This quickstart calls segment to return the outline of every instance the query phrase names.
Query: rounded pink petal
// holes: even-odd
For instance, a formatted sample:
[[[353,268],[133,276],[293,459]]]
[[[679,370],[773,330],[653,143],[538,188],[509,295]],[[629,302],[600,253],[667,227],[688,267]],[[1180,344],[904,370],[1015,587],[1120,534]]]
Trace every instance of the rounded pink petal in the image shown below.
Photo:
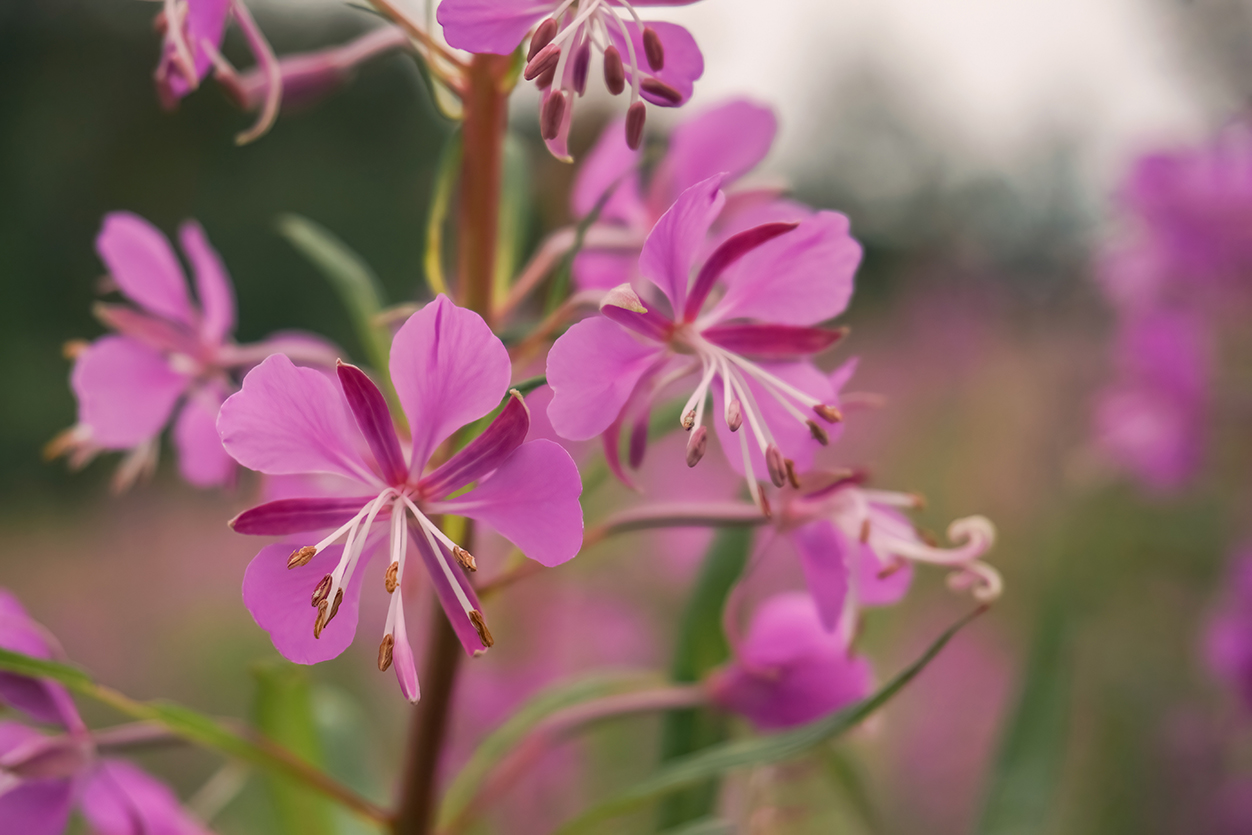
[[[209,835],[209,831],[188,814],[168,786],[130,763],[115,759],[106,759],[101,761],[82,788],[81,808],[93,831],[101,835]]]
[[[717,175],[700,182],[683,192],[656,224],[643,245],[639,263],[640,273],[658,287],[670,301],[675,316],[681,313],[685,301],[690,274],[696,255],[701,249],[710,228],[725,204],[725,196],[721,190],[722,175]]]
[[[777,121],[771,108],[743,99],[734,99],[686,120],[675,127],[670,136],[669,149],[656,175],[654,188],[661,187],[665,192],[665,205],[675,199],[683,191],[701,181],[725,171],[729,182],[741,177],[761,162],[769,151],[777,131]]]
[[[201,335],[208,344],[219,344],[235,328],[236,308],[233,286],[218,254],[209,243],[201,226],[193,220],[182,225],[179,231],[180,244],[192,267],[202,316]]]
[[[576,287],[580,290],[596,289],[609,290],[621,285],[631,283],[635,275],[638,262],[638,253],[625,253],[617,251],[589,249],[584,249],[575,256],[572,267],[572,275]]]
[[[216,422],[223,398],[223,392],[201,389],[190,396],[180,412],[175,424],[173,434],[174,443],[178,450],[178,462],[180,474],[189,483],[198,487],[218,487],[230,483],[234,475],[236,463],[226,452],[217,431]]]
[[[823,626],[829,632],[837,628],[847,595],[849,580],[849,561],[855,557],[859,544],[850,540],[831,521],[819,520],[802,526],[791,532],[792,540],[799,555],[807,586],[815,604]]]
[[[639,341],[618,325],[602,316],[596,316],[575,324],[557,340],[547,356],[547,380],[554,393],[547,412],[554,430],[563,437],[573,440],[585,440],[599,435],[613,423],[639,380],[661,354],[660,346]]]
[[[519,46],[530,29],[555,10],[556,3],[531,0],[445,0],[438,5],[436,19],[443,28],[445,38],[451,46],[471,52],[507,55]]]
[[[646,222],[646,212],[639,193],[639,174],[637,170],[641,154],[641,150],[632,150],[626,143],[624,119],[614,119],[603,129],[596,144],[586,156],[577,173],[571,193],[571,206],[574,216],[580,218],[589,214],[610,188],[615,189],[598,216],[601,222],[615,220],[624,222],[639,221]]]
[[[243,585],[244,602],[257,624],[268,633],[276,649],[288,660],[301,664],[315,664],[338,656],[352,643],[358,621],[360,592],[368,564],[369,551],[363,556],[346,588],[340,608],[334,619],[324,629],[319,639],[312,634],[317,611],[311,604],[312,594],[322,578],[334,570],[343,552],[343,545],[331,545],[322,550],[306,565],[292,569],[286,567],[293,548],[291,543],[280,543],[264,547],[251,562],[246,570]]]
[[[457,429],[486,415],[498,406],[507,391],[511,375],[511,364],[504,345],[478,314],[457,306],[445,296],[441,295],[408,319],[394,337],[389,359],[392,380],[412,430],[411,472],[419,474],[434,449]]]
[[[74,782],[68,779],[43,779],[23,782],[16,787],[0,795],[0,819],[4,832],[25,835],[60,835],[66,830],[74,792]]]
[[[234,459],[247,468],[272,475],[323,473],[346,476],[368,484],[381,483],[366,466],[358,450],[364,446],[364,440],[348,411],[343,395],[326,375],[316,370],[296,367],[285,355],[277,354],[269,357],[248,373],[240,390],[225,401],[220,410],[217,426],[223,446]]]
[[[146,220],[131,212],[114,212],[105,216],[102,228],[96,239],[97,252],[124,295],[151,313],[191,326],[196,318],[189,296],[184,273],[168,240],[158,229]]]
[[[106,449],[127,449],[157,436],[169,419],[176,403],[188,384],[189,377],[173,370],[161,354],[135,340],[120,336],[105,336],[90,345],[76,360],[71,376],[71,385],[78,400],[78,422],[91,428],[93,444]]]

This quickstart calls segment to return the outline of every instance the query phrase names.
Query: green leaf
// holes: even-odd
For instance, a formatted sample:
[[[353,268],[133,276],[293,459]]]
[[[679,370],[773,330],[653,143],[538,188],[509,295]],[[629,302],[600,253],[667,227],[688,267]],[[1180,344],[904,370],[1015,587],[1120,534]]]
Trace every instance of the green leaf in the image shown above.
[[[525,145],[513,132],[505,136],[503,151],[501,191],[493,283],[493,293],[497,305],[507,297],[510,285],[520,264],[522,249],[526,239],[530,205],[530,187],[528,156]]]
[[[1005,730],[978,832],[982,835],[1031,835],[1048,831],[1052,820],[1051,814],[1066,752],[1070,691],[1072,676],[1072,626],[1065,602],[1054,591],[1040,614],[1017,708]]]
[[[434,186],[428,211],[425,246],[423,264],[428,286],[432,294],[450,295],[443,267],[443,232],[460,171],[462,151],[462,138],[459,128],[448,135],[436,169]]]
[[[311,686],[304,670],[284,661],[275,660],[254,665],[252,671],[256,686],[253,714],[254,723],[267,737],[284,746],[311,766],[324,767],[323,753],[314,717]],[[267,786],[282,830],[290,835],[329,835],[333,832],[331,807],[323,798],[289,777],[270,774],[267,778]]]
[[[671,668],[671,679],[676,682],[696,682],[729,658],[730,650],[722,630],[722,613],[726,599],[746,564],[753,534],[749,529],[721,529],[713,539],[681,620]],[[661,760],[671,760],[725,740],[727,733],[725,717],[704,708],[669,712],[662,721]],[[659,811],[659,827],[665,828],[702,818],[712,811],[717,789],[715,780],[666,798]]]
[[[88,674],[76,667],[35,658],[0,648],[0,670],[27,676],[50,679],[62,684],[72,691],[97,700],[132,718],[156,723],[187,741],[212,749],[269,772],[287,776],[364,816],[380,821],[389,819],[389,814],[267,738],[249,731],[246,735],[230,730],[217,720],[175,703],[160,700],[145,702],[135,700],[111,688],[95,683]]]
[[[450,785],[443,797],[439,812],[437,830],[443,832],[454,825],[459,828],[473,811],[472,803],[479,788],[496,764],[523,739],[542,720],[556,711],[584,702],[620,693],[657,686],[657,679],[653,676],[632,673],[590,677],[545,689],[533,697],[481,743]]]
[[[516,390],[524,396],[547,383],[546,376],[541,375],[532,377],[519,382],[512,386],[511,389]]]
[[[563,257],[554,275],[545,306],[545,315],[555,311],[565,299],[571,279],[572,263],[583,247],[588,229],[597,222],[600,215],[623,179],[633,172],[633,168],[613,182],[600,196],[591,211],[578,222],[575,231],[575,239],[573,244]]]
[[[795,758],[853,728],[887,702],[925,668],[959,630],[986,609],[980,608],[961,619],[941,635],[920,657],[873,695],[829,716],[790,731],[723,743],[672,761],[629,789],[596,805],[556,831],[558,835],[596,831],[603,821],[638,808],[651,801],[733,770],[779,762]]]

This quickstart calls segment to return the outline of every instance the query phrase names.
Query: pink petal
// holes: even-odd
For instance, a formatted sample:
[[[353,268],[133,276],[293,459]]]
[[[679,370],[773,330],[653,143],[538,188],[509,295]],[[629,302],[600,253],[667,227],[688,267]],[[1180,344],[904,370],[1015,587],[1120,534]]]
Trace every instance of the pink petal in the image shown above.
[[[894,605],[904,598],[909,588],[913,575],[913,568],[911,562],[902,560],[886,563],[877,555],[869,545],[865,544],[858,549],[855,576],[856,591],[858,604],[869,607]]]
[[[288,660],[301,664],[315,664],[338,656],[351,644],[357,627],[361,586],[368,567],[369,551],[363,556],[346,588],[339,612],[324,629],[319,639],[312,634],[317,611],[311,604],[312,594],[323,577],[334,570],[342,555],[344,545],[331,545],[322,550],[306,565],[288,570],[287,562],[294,548],[291,543],[280,543],[264,547],[251,562],[245,572],[243,587],[244,602],[257,624],[268,633],[276,649]]]
[[[346,476],[371,485],[382,485],[366,466],[358,450],[364,446],[364,441],[349,412],[342,394],[326,375],[314,370],[296,367],[285,355],[272,355],[249,372],[240,391],[228,398],[222,406],[218,420],[218,430],[226,451],[246,468],[273,475],[324,473]]]
[[[703,331],[702,335],[711,342],[744,357],[778,360],[792,360],[819,354],[830,347],[845,335],[843,330],[781,325],[748,323],[714,326]]]
[[[572,271],[575,286],[580,290],[598,289],[607,290],[631,282],[635,274],[638,261],[638,254],[606,250],[584,249],[575,256]]]
[[[646,344],[633,338],[617,324],[597,315],[576,324],[557,340],[548,354],[547,377],[554,394],[547,411],[553,427],[562,437],[574,440],[586,440],[603,432],[615,419],[640,378],[663,352],[659,346]]]
[[[425,534],[417,525],[416,521],[410,517],[408,523],[411,537],[431,580],[444,613],[467,654],[472,656],[483,650],[482,642],[460,601],[452,584],[456,583],[469,602],[471,607],[481,612],[481,605],[472,586],[453,557],[441,543],[437,543],[439,551],[433,551]]]
[[[199,79],[205,78],[212,65],[210,54],[202,45],[206,41],[220,49],[226,21],[230,12],[231,0],[189,0],[187,7],[187,26],[186,41],[192,52],[194,68]],[[186,95],[191,88],[180,72],[171,67],[167,70],[169,87],[173,93],[179,97]],[[163,61],[169,66],[173,49],[167,37]]]
[[[566,451],[551,441],[537,440],[523,444],[488,477],[469,493],[455,499],[437,503],[438,511],[463,515],[485,523],[515,544],[527,557],[547,566],[557,565],[575,557],[582,543],[583,519],[579,497],[582,487],[577,468]]]
[[[38,722],[61,725],[72,730],[82,728],[82,722],[71,698],[63,686],[51,681],[31,678],[10,673],[0,673],[0,702],[22,711]],[[0,647],[39,658],[50,659],[54,657],[52,639],[45,629],[30,618],[15,596],[0,587]]]
[[[806,583],[816,605],[822,624],[827,631],[836,630],[847,594],[849,578],[848,563],[857,548],[835,525],[825,520],[819,520],[792,530],[792,539],[799,555]]]
[[[656,175],[656,186],[664,186],[667,204],[692,185],[725,171],[729,182],[747,173],[763,160],[769,150],[777,131],[777,121],[771,108],[743,99],[734,99],[681,122],[671,132],[668,151]]]
[[[115,759],[103,759],[83,787],[81,801],[82,810],[92,829],[99,835],[209,835],[209,831],[190,816],[182,807],[178,799],[166,785],[128,762]]]
[[[194,325],[196,317],[189,296],[185,276],[174,252],[165,236],[148,221],[130,212],[114,212],[105,216],[102,228],[96,239],[97,252],[124,295],[137,304],[152,313],[189,326]]]
[[[507,55],[519,46],[531,28],[555,10],[556,3],[531,0],[445,0],[437,6],[436,19],[443,28],[445,38],[450,46],[471,52]]]
[[[853,291],[853,277],[862,256],[861,246],[850,236],[847,217],[839,213],[824,211],[803,221],[795,231],[758,248],[725,273],[727,293],[713,310],[719,320],[742,318],[791,325],[810,325],[833,318],[845,310]]]
[[[571,208],[574,216],[580,218],[587,216],[610,188],[615,189],[599,215],[600,222],[615,220],[628,223],[646,218],[646,209],[643,205],[639,191],[639,176],[637,172],[641,151],[630,149],[625,140],[625,120],[620,118],[612,121],[603,129],[595,146],[585,157],[577,173],[571,193]],[[620,281],[607,286],[616,286]]]
[[[211,247],[201,226],[194,221],[188,221],[181,226],[179,232],[180,244],[192,266],[201,313],[201,334],[207,344],[218,344],[234,330],[236,316],[236,308],[233,286],[217,252]]]
[[[702,76],[704,69],[703,56],[690,32],[680,25],[662,21],[644,21],[645,26],[653,29],[659,37],[664,48],[665,60],[663,70],[653,72],[648,66],[644,54],[642,31],[633,21],[627,21],[626,26],[634,43],[634,53],[638,58],[641,76],[652,76],[673,88],[681,95],[681,101],[676,104],[663,98],[644,91],[641,96],[652,104],[663,107],[678,106],[690,99],[694,89],[694,82]],[[609,28],[610,37],[626,63],[627,84],[630,84],[632,74],[628,63],[630,54],[620,28],[612,24]]]
[[[249,509],[236,516],[229,524],[235,532],[248,535],[284,536],[294,534],[335,529],[351,520],[375,496],[343,497],[328,496],[324,497],[299,497],[275,499]],[[380,518],[387,515],[385,511],[379,514]]]
[[[458,307],[445,296],[441,295],[408,319],[393,339],[390,361],[391,377],[412,430],[411,474],[419,475],[433,450],[457,429],[486,415],[496,408],[505,394],[510,380],[511,368],[507,350],[477,313]]]
[[[479,435],[442,465],[419,482],[418,487],[424,497],[442,498],[496,470],[526,439],[530,423],[528,410],[523,398],[511,396],[501,414]]]
[[[389,484],[401,484],[405,479],[407,470],[389,409],[382,393],[370,378],[357,367],[341,362],[337,368],[337,374],[342,390],[358,426],[365,438],[384,479]]]
[[[16,787],[0,795],[0,819],[4,832],[25,835],[60,835],[66,830],[74,794],[74,781],[67,779],[43,779],[23,782]],[[20,728],[38,737],[36,732],[14,723],[0,723],[0,727],[11,729]],[[15,735],[7,732],[0,735],[0,744],[16,741]]]
[[[178,462],[181,475],[189,483],[198,487],[216,487],[228,485],[233,479],[237,465],[224,449],[217,431],[216,423],[224,392],[201,389],[190,396],[180,412],[174,427],[173,439],[178,451]]]
[[[725,197],[720,188],[723,177],[717,175],[701,182],[685,191],[656,224],[644,243],[639,264],[640,273],[658,287],[669,300],[675,314],[683,310],[692,266],[710,228],[725,203]]]
[[[90,345],[76,360],[71,376],[71,385],[78,399],[79,423],[91,427],[93,444],[106,449],[127,449],[157,436],[169,419],[176,403],[188,384],[188,376],[173,371],[161,354],[135,340],[120,336],[105,336]]]
[[[723,273],[743,258],[770,241],[794,231],[798,226],[798,222],[773,222],[759,225],[730,236],[715,249],[702,266],[684,306],[683,317],[685,321],[694,321],[701,310],[710,292]]]

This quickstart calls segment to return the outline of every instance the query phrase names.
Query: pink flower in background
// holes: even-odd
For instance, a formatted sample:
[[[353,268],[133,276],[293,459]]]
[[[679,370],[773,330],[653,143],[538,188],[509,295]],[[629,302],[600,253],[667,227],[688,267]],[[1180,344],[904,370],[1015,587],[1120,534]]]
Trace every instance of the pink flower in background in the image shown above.
[[[809,359],[833,345],[843,332],[814,326],[845,311],[862,249],[849,234],[846,216],[822,211],[801,221],[765,223],[729,237],[703,261],[693,281],[691,275],[708,232],[726,202],[720,174],[688,188],[658,222],[644,244],[638,267],[645,282],[642,297],[625,284],[607,293],[599,315],[576,324],[557,340],[548,356],[547,377],[554,394],[548,411],[553,427],[561,436],[578,441],[604,434],[605,451],[614,470],[625,481],[616,451],[622,426],[633,421],[629,460],[636,467],[643,458],[651,407],[676,382],[694,375],[699,380],[680,415],[689,436],[687,461],[693,467],[703,455],[708,439],[703,417],[709,394],[723,419],[713,421],[727,456],[747,479],[755,503],[767,509],[754,474],[764,472],[778,486],[785,482],[788,470],[808,468],[819,445],[829,442],[831,431],[822,424],[837,424],[842,418],[834,402],[847,370],[828,376],[815,368]]]
[[[78,806],[92,829],[102,835],[204,835],[208,831],[182,808],[174,794],[162,783],[125,761],[100,757],[93,738],[84,725],[68,693],[57,683],[0,673],[0,700],[37,721],[59,726],[64,733],[48,735],[15,721],[0,721],[0,821],[5,831],[25,835],[58,835],[65,830],[73,807]],[[59,654],[54,641],[43,628],[31,620],[15,596],[0,587],[0,647],[48,660]]]
[[[262,342],[239,346],[231,338],[236,318],[234,292],[224,267],[198,224],[191,220],[180,227],[180,243],[193,270],[197,300],[193,302],[181,264],[165,236],[145,219],[126,211],[107,214],[96,242],[97,251],[121,294],[130,304],[97,304],[96,315],[117,333],[100,338],[77,352],[70,382],[78,402],[78,423],[49,444],[49,454],[69,453],[72,466],[83,466],[102,450],[128,451],[114,484],[123,489],[155,466],[161,432],[171,423],[182,476],[197,487],[220,486],[232,481],[235,469],[217,437],[215,422],[220,404],[237,386],[233,375],[274,353],[284,352],[301,362],[328,365],[335,362],[338,350],[319,338],[298,332],[280,333]]]
[[[541,133],[553,155],[569,162],[567,139],[576,97],[584,95],[594,52],[603,56],[605,87],[615,96],[630,86],[630,103],[623,133],[630,148],[640,147],[646,113],[644,100],[660,107],[675,107],[684,104],[692,94],[694,81],[703,75],[703,56],[688,30],[672,23],[641,21],[633,6],[684,6],[695,0],[577,0],[445,0],[438,6],[437,17],[449,45],[472,52],[508,55],[516,49],[535,26],[523,75],[544,91],[540,112]]]
[[[743,639],[732,644],[734,659],[725,667],[713,672],[707,683],[712,700],[724,709],[744,715],[760,728],[779,729],[809,722],[860,700],[871,692],[874,678],[868,662],[852,653],[849,634],[843,631],[832,633],[824,628],[812,598],[799,592],[771,597],[758,608]]]
[[[1232,689],[1248,710],[1252,712],[1252,550],[1246,549],[1235,556],[1229,565],[1225,584],[1227,595],[1220,608],[1210,617],[1203,638],[1204,657],[1211,671]]]
[[[243,593],[250,612],[287,659],[308,665],[338,656],[353,640],[366,564],[384,535],[370,538],[375,520],[389,519],[390,559],[384,581],[391,598],[378,666],[385,670],[394,661],[402,692],[414,702],[419,694],[416,669],[406,633],[401,585],[405,573],[408,535],[426,568],[444,610],[467,652],[479,653],[493,644],[473,588],[463,572],[476,568],[473,557],[444,534],[428,517],[443,514],[465,516],[493,528],[536,561],[551,567],[575,556],[582,540],[581,482],[575,465],[563,448],[548,440],[525,441],[530,415],[520,397],[510,396],[501,413],[480,435],[429,473],[424,472],[437,448],[458,429],[491,413],[506,395],[511,371],[507,350],[477,314],[456,306],[442,295],[409,318],[395,336],[391,349],[390,374],[411,429],[410,443],[401,445],[382,393],[357,367],[340,364],[337,385],[319,372],[297,368],[283,355],[272,356],[248,374],[241,390],[222,406],[218,424],[224,448],[243,466],[273,476],[332,475],[353,486],[356,496],[278,499],[246,511],[231,523],[238,533],[281,536],[334,529],[316,544],[295,549],[280,544],[264,547],[246,570]]]

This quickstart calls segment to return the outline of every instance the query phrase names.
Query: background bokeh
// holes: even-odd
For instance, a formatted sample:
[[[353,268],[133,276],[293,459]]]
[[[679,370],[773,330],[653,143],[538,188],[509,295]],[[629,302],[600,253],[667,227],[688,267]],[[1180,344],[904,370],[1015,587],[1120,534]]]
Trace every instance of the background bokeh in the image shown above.
[[[1006,579],[1006,595],[868,728],[837,750],[861,791],[810,762],[745,777],[738,793],[775,810],[766,832],[976,832],[1020,706],[1031,721],[1015,726],[1038,755],[1023,791],[1039,812],[1006,831],[1097,834],[1222,832],[1213,809],[1238,797],[1238,776],[1250,757],[1218,745],[1247,736],[1235,707],[1204,671],[1197,644],[1227,556],[1252,527],[1239,479],[1252,463],[1246,423],[1219,433],[1201,482],[1179,497],[1147,497],[1106,471],[1088,447],[1091,396],[1108,375],[1109,315],[1091,277],[1091,257],[1115,224],[1115,186],[1138,152],[1197,140],[1238,116],[1252,85],[1252,9],[1237,0],[1018,0],[785,2],[709,0],[672,14],[697,33],[709,63],[692,108],[741,92],[777,106],[783,130],[766,172],[789,179],[799,199],[846,212],[866,249],[842,354],[863,357],[853,388],[885,395],[885,408],[855,413],[833,461],[872,467],[876,484],[924,493],[923,525],[939,531],[954,517],[980,512],[995,520],[1003,537],[992,557]],[[321,332],[359,356],[350,325],[322,277],[274,231],[277,215],[294,211],[327,226],[366,258],[395,302],[428,298],[421,267],[424,222],[436,160],[450,126],[435,114],[412,59],[393,55],[366,66],[348,89],[307,112],[285,115],[267,138],[239,149],[232,138],[248,122],[211,83],[170,114],[160,110],[149,80],[158,49],[150,22],[157,6],[137,0],[8,0],[0,5],[0,341],[6,376],[0,421],[0,575],[76,659],[111,684],[140,697],[167,696],[215,713],[247,716],[253,694],[249,664],[277,656],[238,599],[243,568],[256,549],[223,524],[255,494],[252,480],[225,494],[191,490],[163,463],[155,479],[118,498],[107,495],[108,460],[75,475],[41,458],[42,445],[75,419],[62,343],[102,332],[89,313],[102,270],[91,245],[105,211],[132,209],[168,231],[187,216],[200,219],[236,281],[242,341],[290,326]],[[650,543],[634,536],[595,550],[499,605],[498,650],[479,672],[486,693],[511,669],[667,664],[671,625],[695,557],[662,572]],[[334,769],[375,798],[388,797],[408,716],[388,676],[372,675],[372,645],[312,671]],[[882,678],[905,664],[969,605],[927,572],[904,604],[869,616],[864,642]],[[257,4],[257,18],[280,54],[341,41],[375,21],[350,5],[288,1]],[[513,126],[526,147],[534,206],[525,231],[530,245],[564,220],[569,171],[543,152],[527,92],[515,100]],[[587,795],[648,766],[654,727],[645,722],[596,734],[586,755],[600,766],[573,782]],[[214,757],[179,750],[155,755],[148,763],[189,795],[217,768]],[[266,832],[267,799],[253,780],[215,823],[221,833]],[[582,796],[540,785],[522,793],[534,820],[575,811]],[[496,723],[510,704],[466,693],[472,716]],[[576,123],[575,148],[586,148],[604,119],[591,104]],[[605,630],[595,653],[574,639],[589,619]],[[480,728],[464,720],[456,728],[462,757]],[[226,51],[244,55],[236,33]]]

